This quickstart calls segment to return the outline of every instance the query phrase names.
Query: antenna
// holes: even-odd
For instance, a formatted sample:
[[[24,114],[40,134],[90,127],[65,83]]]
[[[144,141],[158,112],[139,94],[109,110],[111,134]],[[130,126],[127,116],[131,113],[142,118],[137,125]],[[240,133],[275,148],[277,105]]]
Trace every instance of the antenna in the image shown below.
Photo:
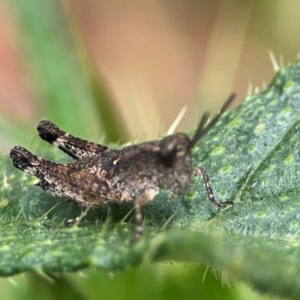
[[[218,120],[227,109],[233,101],[237,94],[233,93],[232,93],[223,105],[217,115],[209,122],[207,126],[204,125],[207,123],[209,117],[209,113],[204,113],[201,119],[193,138],[192,139],[189,146],[190,149],[193,148],[198,141],[215,125]]]

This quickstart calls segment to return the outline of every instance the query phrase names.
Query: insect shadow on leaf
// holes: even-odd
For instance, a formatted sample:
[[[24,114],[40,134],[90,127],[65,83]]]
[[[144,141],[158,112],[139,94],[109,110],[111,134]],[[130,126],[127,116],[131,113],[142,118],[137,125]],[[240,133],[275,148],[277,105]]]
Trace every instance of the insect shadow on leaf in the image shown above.
[[[200,139],[213,127],[235,98],[235,94],[231,94],[216,116],[208,124],[209,114],[205,113],[201,119],[194,135],[191,139],[185,133],[178,133],[167,136],[159,140],[132,145],[119,149],[114,149],[75,137],[63,131],[50,121],[42,120],[37,127],[39,135],[42,139],[57,147],[72,157],[74,161],[67,164],[58,164],[38,157],[22,147],[16,146],[11,150],[10,154],[14,166],[21,170],[39,178],[38,186],[51,195],[68,198],[80,204],[84,216],[90,207],[98,207],[114,201],[120,203],[134,201],[135,217],[135,231],[133,239],[134,244],[139,240],[143,232],[142,208],[147,202],[152,201],[161,189],[167,189],[175,196],[181,194],[186,190],[194,176],[202,175],[209,199],[214,206],[221,208],[228,204],[233,204],[231,200],[219,201],[215,199],[208,175],[202,167],[193,168],[191,150]],[[80,217],[73,220],[68,220],[65,225],[69,225],[81,219]]]

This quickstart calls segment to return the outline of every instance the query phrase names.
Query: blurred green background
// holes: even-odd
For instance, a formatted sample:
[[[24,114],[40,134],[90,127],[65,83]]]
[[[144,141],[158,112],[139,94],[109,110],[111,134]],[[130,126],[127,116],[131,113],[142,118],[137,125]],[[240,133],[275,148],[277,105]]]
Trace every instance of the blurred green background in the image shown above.
[[[271,49],[280,64],[295,60],[299,52],[300,5],[298,1],[270,1],[266,0],[248,1],[167,1],[153,0],[75,1],[1,0],[0,5],[0,66],[0,152],[5,153],[16,144],[28,145],[36,134],[35,126],[43,118],[50,119],[72,133],[97,141],[111,142],[142,141],[156,138],[160,135],[164,135],[182,108],[187,104],[189,108],[177,130],[185,131],[193,129],[204,110],[216,112],[231,91],[238,92],[237,103],[252,89],[260,88],[272,78],[274,71],[269,54]]]
[[[0,8],[0,154],[7,154],[10,148],[17,144],[36,149],[43,144],[36,136],[35,126],[43,118],[50,119],[67,131],[87,139],[110,143],[138,142],[164,135],[184,105],[190,107],[177,130],[192,130],[205,110],[216,111],[231,91],[238,92],[237,103],[247,94],[269,82],[275,71],[268,52],[273,51],[279,65],[295,60],[299,52],[300,21],[299,16],[300,2],[267,0],[245,1],[207,1],[115,0],[111,1],[1,0]],[[42,299],[76,298],[81,299],[113,298],[120,299],[164,299],[168,298],[181,299],[185,297],[194,299],[264,299],[239,282],[229,285],[220,272],[208,271],[203,267],[187,265],[172,265],[165,263],[114,274],[91,270],[77,274],[66,274],[50,278],[41,276],[37,273],[23,274],[7,279],[0,279],[1,299],[37,298]]]

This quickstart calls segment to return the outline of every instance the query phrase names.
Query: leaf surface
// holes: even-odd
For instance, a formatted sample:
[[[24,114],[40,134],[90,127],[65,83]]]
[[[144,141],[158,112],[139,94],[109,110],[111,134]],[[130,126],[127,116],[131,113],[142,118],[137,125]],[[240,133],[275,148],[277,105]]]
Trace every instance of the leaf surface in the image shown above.
[[[48,196],[37,187],[32,186],[33,178],[14,169],[8,157],[1,157],[0,220],[0,275],[6,276],[31,269],[47,272],[72,271],[91,266],[112,270],[162,260],[180,260],[200,263],[223,269],[236,278],[250,282],[258,289],[296,298],[300,296],[300,254],[298,233],[300,229],[299,199],[300,149],[300,60],[293,65],[279,70],[269,86],[260,93],[247,97],[239,106],[227,113],[201,141],[194,150],[194,165],[204,167],[210,176],[217,200],[232,199],[236,204],[218,212],[208,201],[202,178],[195,178],[186,193],[178,198],[169,198],[166,192],[162,192],[155,200],[144,208],[146,232],[140,243],[132,247],[130,241],[133,232],[131,206],[114,204],[109,207],[90,211],[87,220],[77,227],[65,228],[61,225],[64,220],[78,215],[79,211],[75,204]],[[57,156],[56,161],[62,157],[56,149],[52,151]]]

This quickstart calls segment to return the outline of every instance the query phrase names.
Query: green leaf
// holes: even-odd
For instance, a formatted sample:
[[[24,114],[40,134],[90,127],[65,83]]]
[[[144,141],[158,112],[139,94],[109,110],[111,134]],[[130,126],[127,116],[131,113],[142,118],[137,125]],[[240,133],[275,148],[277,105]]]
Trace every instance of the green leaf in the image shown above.
[[[195,178],[187,192],[180,198],[169,198],[164,191],[151,203],[144,208],[146,232],[140,243],[133,247],[129,244],[133,233],[133,226],[129,221],[133,215],[129,213],[132,206],[114,204],[109,208],[90,211],[87,220],[78,227],[63,228],[62,224],[64,220],[77,215],[79,211],[75,204],[56,199],[45,194],[39,188],[32,186],[33,178],[14,169],[8,157],[1,157],[0,164],[2,184],[0,194],[1,217],[0,222],[0,274],[6,276],[32,269],[42,272],[73,271],[90,266],[94,266],[109,270],[123,269],[130,266],[164,260],[177,260],[202,263],[212,267],[221,268],[237,279],[249,282],[259,290],[296,298],[300,297],[300,253],[298,233],[300,229],[299,212],[300,132],[300,60],[294,65],[281,69],[267,88],[260,93],[247,97],[238,107],[227,113],[199,144],[194,150],[194,163],[204,167],[210,175],[215,194],[219,200],[232,199],[236,204],[221,211],[216,210],[207,199],[204,184],[201,178]],[[58,161],[62,156],[54,149],[51,154],[57,153]]]
[[[102,299],[111,299],[118,300],[122,299],[164,300],[167,298],[174,300],[182,300],[183,296],[192,299],[238,300],[257,299],[255,298],[245,298],[245,291],[242,298],[237,297],[237,287],[232,288],[232,284],[223,284],[229,282],[224,273],[223,280],[217,280],[218,272],[209,269],[203,265],[193,265],[185,263],[159,263],[148,266],[137,268],[129,268],[120,272],[106,272],[106,271],[90,269],[75,273],[51,274],[52,275],[41,274],[37,272],[29,272],[25,275],[21,274],[8,279],[0,279],[1,296],[1,300],[11,300],[28,299],[32,300],[75,299],[99,299],[100,294]],[[264,300],[260,296],[259,300]],[[266,300],[270,300],[269,296]]]

